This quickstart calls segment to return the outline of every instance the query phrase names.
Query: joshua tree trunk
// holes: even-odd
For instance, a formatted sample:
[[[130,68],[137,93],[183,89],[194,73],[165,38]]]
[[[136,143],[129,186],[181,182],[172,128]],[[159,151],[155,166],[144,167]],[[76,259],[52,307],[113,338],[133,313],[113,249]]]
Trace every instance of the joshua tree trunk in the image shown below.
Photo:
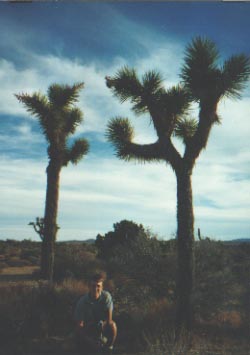
[[[61,166],[58,162],[54,163],[51,160],[47,169],[47,187],[45,208],[44,227],[44,239],[42,244],[41,265],[41,277],[52,282],[53,279],[54,255],[55,242],[57,231],[58,230],[57,223],[58,201],[59,195],[59,182]]]
[[[192,308],[192,294],[194,278],[194,255],[193,251],[194,235],[194,217],[193,212],[192,189],[191,177],[192,171],[191,169],[183,168],[180,172],[176,173],[177,177],[177,222],[178,226],[177,233],[178,262],[177,287],[177,312],[176,321],[177,337],[180,332],[182,327],[189,331],[192,327],[192,316],[193,312]]]

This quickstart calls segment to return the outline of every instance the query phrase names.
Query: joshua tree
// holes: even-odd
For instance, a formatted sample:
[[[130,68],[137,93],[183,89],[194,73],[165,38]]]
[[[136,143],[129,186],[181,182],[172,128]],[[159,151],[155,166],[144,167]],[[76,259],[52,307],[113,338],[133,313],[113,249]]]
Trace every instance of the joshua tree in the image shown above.
[[[244,55],[235,55],[224,62],[220,67],[217,63],[219,54],[214,43],[209,40],[197,37],[187,46],[183,66],[181,70],[181,84],[168,89],[164,88],[160,74],[154,71],[146,72],[140,81],[135,70],[124,67],[113,77],[106,77],[106,84],[122,102],[130,100],[132,104],[132,110],[137,114],[148,113],[158,137],[155,143],[143,145],[133,143],[133,128],[130,124],[128,119],[119,117],[113,119],[108,123],[107,132],[108,140],[114,144],[116,151],[116,155],[120,158],[128,161],[132,159],[143,161],[166,161],[172,168],[177,178],[177,235],[178,257],[177,292],[177,310],[176,319],[177,330],[184,329],[191,330],[193,314],[191,300],[193,285],[193,259],[194,221],[191,177],[196,160],[202,150],[206,147],[212,126],[220,122],[217,112],[217,106],[220,100],[224,97],[238,98],[250,74],[250,66],[249,59]],[[186,116],[191,102],[197,102],[199,106],[199,113],[197,121]],[[174,135],[183,141],[185,147],[184,154],[180,154],[174,145],[172,139]]]
[[[52,281],[53,277],[54,253],[54,249],[57,231],[58,230],[57,219],[59,192],[59,181],[61,169],[69,163],[77,164],[84,155],[87,154],[89,146],[85,139],[76,139],[70,147],[67,140],[75,131],[77,127],[83,120],[83,115],[80,109],[72,105],[78,100],[79,92],[83,87],[83,82],[72,86],[55,84],[50,86],[48,90],[47,96],[37,93],[31,95],[25,94],[15,95],[19,101],[24,104],[28,112],[37,117],[48,144],[48,156],[49,162],[47,168],[47,186],[45,208],[43,237],[41,261],[41,272],[42,278]]]
[[[36,221],[34,222],[30,222],[27,224],[33,226],[33,227],[35,231],[39,236],[42,241],[43,241],[44,237],[44,218],[36,217]]]

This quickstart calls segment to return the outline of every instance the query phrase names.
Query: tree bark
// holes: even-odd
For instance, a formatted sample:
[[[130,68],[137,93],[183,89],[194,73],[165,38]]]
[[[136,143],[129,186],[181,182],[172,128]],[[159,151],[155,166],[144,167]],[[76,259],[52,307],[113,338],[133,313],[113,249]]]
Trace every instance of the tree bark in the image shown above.
[[[193,250],[194,238],[194,217],[193,212],[192,189],[191,177],[192,171],[191,169],[184,168],[176,173],[177,179],[177,242],[178,260],[177,283],[177,302],[176,323],[177,337],[183,329],[189,332],[192,328],[193,315],[192,296],[194,277],[194,254]]]
[[[57,229],[58,231],[57,222],[58,205],[59,193],[59,186],[60,172],[61,168],[57,161],[55,164],[51,160],[47,169],[47,186],[45,207],[44,226],[44,239],[42,243],[41,264],[41,276],[42,278],[52,282],[53,280],[54,256],[55,243],[56,239]]]

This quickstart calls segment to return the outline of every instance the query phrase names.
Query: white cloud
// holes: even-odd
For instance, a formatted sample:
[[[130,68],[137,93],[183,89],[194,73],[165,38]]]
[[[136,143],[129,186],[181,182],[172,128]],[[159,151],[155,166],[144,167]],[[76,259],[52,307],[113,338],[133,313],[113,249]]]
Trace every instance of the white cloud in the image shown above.
[[[63,169],[61,175],[59,213],[59,223],[62,228],[69,226],[79,230],[92,229],[95,233],[92,238],[99,232],[105,233],[103,225],[109,225],[111,229],[112,224],[122,219],[127,218],[143,223],[147,226],[153,226],[156,220],[163,226],[167,221],[173,221],[175,213],[175,183],[173,174],[163,165],[146,165],[142,167],[138,165],[131,166],[114,159],[103,160],[100,158],[93,162],[89,161],[83,162],[77,166],[73,166]],[[45,167],[47,162],[19,160],[12,161],[11,166],[7,159],[1,159],[2,168],[0,177],[2,202],[0,208],[0,214],[9,221],[22,220],[23,226],[34,218],[43,214],[46,183]],[[25,229],[29,233],[29,226]]]

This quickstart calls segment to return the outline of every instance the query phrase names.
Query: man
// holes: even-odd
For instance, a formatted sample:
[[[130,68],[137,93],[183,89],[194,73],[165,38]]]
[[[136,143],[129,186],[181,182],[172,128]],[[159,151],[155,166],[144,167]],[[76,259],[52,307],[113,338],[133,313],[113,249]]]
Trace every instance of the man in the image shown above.
[[[112,319],[113,307],[113,303],[112,298],[109,292],[103,290],[103,283],[105,279],[105,273],[97,273],[92,276],[89,282],[89,293],[81,297],[77,303],[74,314],[74,317],[76,321],[76,331],[78,347],[79,347],[81,351],[87,354],[102,350],[104,353],[111,354],[112,352],[117,333],[117,328],[115,323]]]

